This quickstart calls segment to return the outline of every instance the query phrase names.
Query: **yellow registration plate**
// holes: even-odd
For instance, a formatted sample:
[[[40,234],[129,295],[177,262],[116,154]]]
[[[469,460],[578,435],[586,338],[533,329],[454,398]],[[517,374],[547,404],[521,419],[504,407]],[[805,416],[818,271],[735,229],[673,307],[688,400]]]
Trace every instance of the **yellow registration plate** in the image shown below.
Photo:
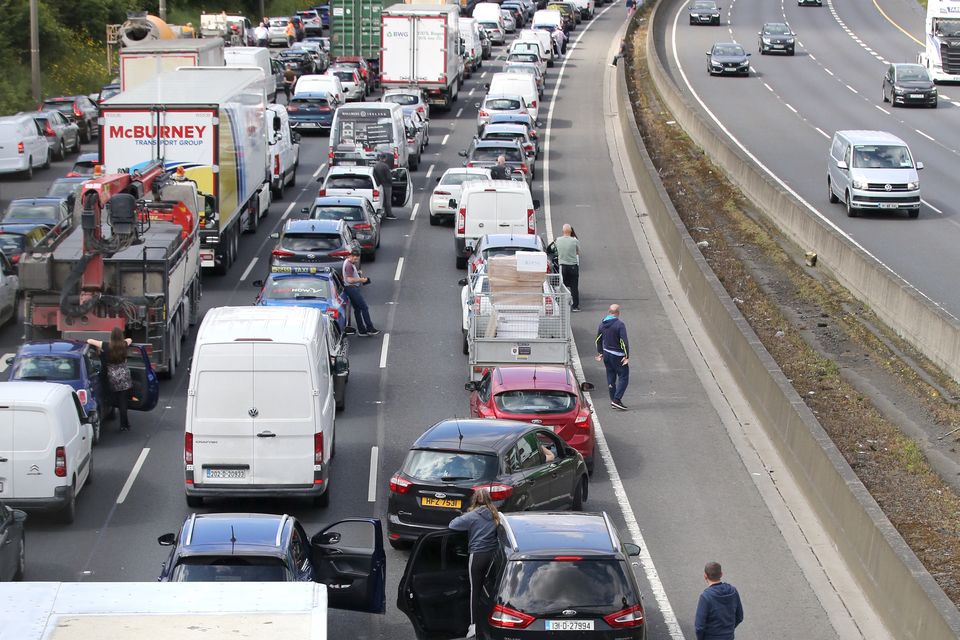
[[[461,499],[443,499],[427,497],[421,497],[421,505],[424,507],[433,507],[457,509],[461,508]]]

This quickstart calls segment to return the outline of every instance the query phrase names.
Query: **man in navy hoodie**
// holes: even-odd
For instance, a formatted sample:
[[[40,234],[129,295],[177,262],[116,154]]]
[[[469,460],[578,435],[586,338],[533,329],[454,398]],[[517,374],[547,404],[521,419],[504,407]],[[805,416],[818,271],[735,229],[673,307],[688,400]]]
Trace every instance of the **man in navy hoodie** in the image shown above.
[[[709,561],[704,568],[704,578],[709,586],[700,594],[695,620],[696,640],[734,640],[735,629],[743,620],[743,611],[739,595],[735,587],[723,582],[721,564]]]
[[[598,329],[596,341],[597,351],[596,360],[605,364],[609,393],[612,407],[621,410],[628,409],[623,403],[622,398],[629,381],[629,346],[625,324],[619,319],[620,307],[617,303],[609,306],[608,314],[602,321]]]

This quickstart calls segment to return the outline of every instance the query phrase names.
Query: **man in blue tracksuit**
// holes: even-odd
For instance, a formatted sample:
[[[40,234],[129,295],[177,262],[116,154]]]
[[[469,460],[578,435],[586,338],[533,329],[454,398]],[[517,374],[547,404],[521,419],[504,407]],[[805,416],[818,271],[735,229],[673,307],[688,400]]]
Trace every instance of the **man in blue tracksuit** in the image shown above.
[[[722,581],[721,564],[709,561],[704,568],[704,578],[708,585],[700,596],[695,617],[695,630],[697,640],[734,640],[735,629],[743,620],[743,608],[736,588]]]
[[[629,347],[625,324],[619,318],[621,307],[617,304],[612,304],[609,308],[608,314],[602,321],[599,327],[596,340],[597,352],[596,361],[603,361],[606,371],[608,387],[612,407],[621,410],[628,409],[623,403],[622,398],[629,381]]]

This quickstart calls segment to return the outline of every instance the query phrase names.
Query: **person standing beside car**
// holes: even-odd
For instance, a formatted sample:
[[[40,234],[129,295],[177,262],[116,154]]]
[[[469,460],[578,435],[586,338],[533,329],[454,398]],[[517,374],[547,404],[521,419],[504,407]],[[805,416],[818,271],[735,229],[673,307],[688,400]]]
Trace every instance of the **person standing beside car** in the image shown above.
[[[254,31],[257,42],[257,46],[260,47],[267,48],[269,44],[269,31],[265,23],[261,22]]]
[[[579,290],[579,264],[580,248],[579,243],[570,224],[564,224],[562,228],[562,236],[556,239],[554,243],[563,283],[567,286],[571,293],[572,303],[572,311],[580,311]]]
[[[296,32],[295,27],[292,20],[288,20],[286,27],[285,33],[288,47],[292,47],[296,39]]]
[[[383,153],[378,156],[377,160],[373,166],[373,173],[375,178],[383,192],[383,203],[384,219],[394,220],[396,217],[392,212],[392,172],[389,165],[386,160],[390,154]]]
[[[118,410],[120,418],[120,431],[129,430],[128,411],[128,399],[129,391],[132,387],[132,378],[127,359],[128,348],[132,343],[132,339],[124,337],[122,330],[118,327],[114,327],[111,332],[109,341],[105,346],[103,341],[90,338],[86,342],[105,354],[107,379],[113,398],[113,404]]]
[[[356,268],[360,261],[361,251],[355,247],[343,263],[341,273],[344,284],[344,290],[354,310],[357,323],[357,336],[376,336],[381,332],[374,327],[371,319],[368,306],[360,290],[362,286],[370,284],[370,279],[363,276],[361,271]]]
[[[479,605],[478,593],[483,579],[492,562],[498,546],[497,530],[500,524],[500,515],[489,494],[486,489],[476,489],[473,494],[470,505],[466,513],[453,519],[448,526],[451,530],[468,532],[468,573],[470,584],[470,605],[471,617],[466,638],[476,637],[476,622],[483,617],[484,613],[478,609]]]

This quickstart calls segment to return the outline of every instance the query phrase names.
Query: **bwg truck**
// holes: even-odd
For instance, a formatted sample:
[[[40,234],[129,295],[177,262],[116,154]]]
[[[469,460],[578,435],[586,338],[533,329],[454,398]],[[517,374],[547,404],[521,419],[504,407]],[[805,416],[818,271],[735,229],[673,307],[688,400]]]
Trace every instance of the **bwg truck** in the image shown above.
[[[211,196],[200,220],[200,256],[202,266],[223,274],[231,267],[237,256],[240,232],[255,231],[270,205],[270,176],[268,164],[266,108],[262,70],[232,67],[215,68],[195,67],[168,72],[102,103],[100,122],[100,158],[105,172],[135,171],[158,159],[167,170],[182,169],[186,178],[196,184],[200,192]]]
[[[960,0],[928,0],[925,24],[925,49],[917,55],[919,64],[925,66],[934,82],[960,82]]]
[[[119,51],[121,91],[127,91],[165,72],[175,70],[179,67],[194,66],[224,66],[224,41],[219,38],[203,39],[153,40],[128,46]]]
[[[425,91],[428,103],[449,109],[456,100],[463,81],[463,67],[459,29],[459,9],[457,5],[402,4],[389,7],[382,11],[381,83],[386,88],[393,86],[417,86]]]

